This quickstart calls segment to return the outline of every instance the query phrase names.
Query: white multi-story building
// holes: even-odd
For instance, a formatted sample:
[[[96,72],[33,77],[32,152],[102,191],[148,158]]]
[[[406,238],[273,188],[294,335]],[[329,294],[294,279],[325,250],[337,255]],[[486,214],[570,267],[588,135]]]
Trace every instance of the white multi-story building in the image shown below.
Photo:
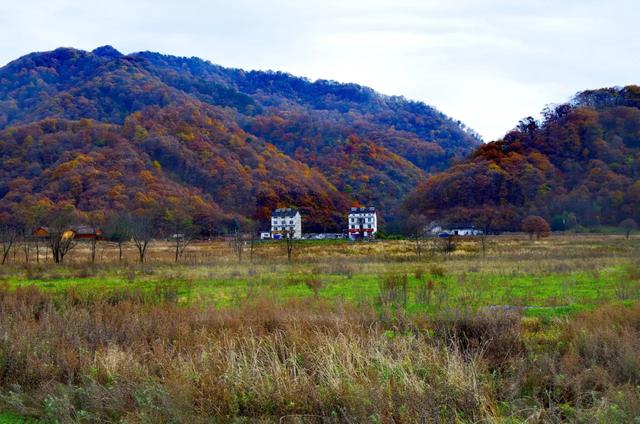
[[[289,234],[293,239],[300,239],[302,236],[302,224],[301,215],[297,209],[287,208],[280,208],[273,211],[271,219],[271,236],[275,239],[280,239]]]
[[[348,216],[348,229],[349,237],[353,239],[358,238],[369,238],[374,237],[377,232],[377,215],[374,207],[368,207],[354,208],[356,207],[350,209]]]

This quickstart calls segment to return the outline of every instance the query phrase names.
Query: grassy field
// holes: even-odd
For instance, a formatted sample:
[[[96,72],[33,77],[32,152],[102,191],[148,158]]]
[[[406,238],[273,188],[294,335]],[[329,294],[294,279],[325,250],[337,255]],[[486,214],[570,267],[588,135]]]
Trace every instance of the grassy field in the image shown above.
[[[479,239],[456,240],[456,252],[444,254],[439,240],[424,241],[418,257],[414,241],[347,242],[343,241],[301,241],[296,243],[292,262],[287,262],[285,247],[277,242],[257,243],[251,255],[247,244],[241,261],[230,244],[223,241],[194,243],[179,263],[173,263],[170,243],[153,243],[147,264],[136,264],[133,246],[127,246],[123,263],[118,261],[115,246],[105,243],[99,246],[97,263],[89,265],[86,245],[74,249],[63,266],[25,260],[23,248],[0,271],[0,373],[0,422],[20,422],[18,416],[45,422],[390,422],[637,422],[640,412],[640,237],[626,240],[619,236],[561,235],[533,242],[520,235],[489,237],[484,255]]]
[[[115,292],[122,290],[144,293],[160,291],[177,298],[178,303],[230,307],[254,298],[286,299],[311,297],[357,303],[380,304],[389,279],[401,276],[406,278],[402,283],[402,302],[393,304],[411,312],[431,312],[453,308],[501,307],[519,309],[528,315],[547,315],[582,310],[609,303],[628,303],[639,299],[639,289],[634,273],[638,271],[634,259],[640,256],[640,239],[627,240],[613,236],[564,236],[530,242],[526,237],[504,237],[490,238],[488,251],[482,256],[478,239],[460,240],[457,252],[445,256],[426,241],[420,258],[415,254],[415,243],[408,241],[383,241],[372,243],[353,243],[345,241],[300,241],[296,247],[293,263],[287,263],[283,245],[273,242],[257,244],[250,260],[248,250],[240,262],[232,248],[223,242],[205,242],[194,244],[183,260],[176,264],[171,260],[171,245],[157,242],[152,248],[149,261],[143,267],[135,264],[135,253],[129,246],[124,264],[117,263],[115,248],[106,243],[101,247],[98,262],[92,266],[86,263],[88,253],[81,248],[74,251],[67,266],[52,267],[49,263],[9,266],[0,274],[0,278],[10,287],[36,286],[47,291],[60,292],[71,290],[86,294]]]

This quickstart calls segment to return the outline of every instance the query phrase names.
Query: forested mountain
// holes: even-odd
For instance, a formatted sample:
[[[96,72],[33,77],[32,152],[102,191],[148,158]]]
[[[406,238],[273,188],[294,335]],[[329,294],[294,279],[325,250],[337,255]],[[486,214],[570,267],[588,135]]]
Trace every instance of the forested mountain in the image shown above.
[[[580,92],[570,103],[547,109],[541,124],[530,118],[524,120],[501,140],[481,146],[473,155],[444,172],[434,175],[420,185],[406,200],[406,208],[412,213],[447,221],[472,221],[495,230],[518,229],[521,219],[528,214],[540,215],[550,221],[555,229],[564,229],[570,226],[615,225],[627,218],[640,219],[640,86],[623,87]]]
[[[425,104],[382,95],[366,87],[320,80],[314,82],[282,73],[227,69],[196,58],[182,58],[147,52],[123,55],[107,45],[90,52],[66,48],[24,56],[0,69],[0,207],[7,209],[26,201],[66,202],[85,212],[98,208],[136,208],[146,204],[161,207],[168,199],[197,198],[207,205],[205,213],[220,220],[244,217],[264,220],[275,206],[299,206],[307,216],[308,228],[341,228],[343,211],[352,204],[374,204],[386,214],[396,213],[401,198],[431,172],[445,169],[453,160],[463,158],[481,143],[473,132]]]

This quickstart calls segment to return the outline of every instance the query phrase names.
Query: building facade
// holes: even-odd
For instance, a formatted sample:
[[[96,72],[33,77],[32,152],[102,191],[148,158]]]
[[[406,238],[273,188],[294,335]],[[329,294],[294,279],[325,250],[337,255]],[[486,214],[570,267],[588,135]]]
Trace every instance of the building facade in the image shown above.
[[[431,223],[430,232],[435,235],[442,237],[457,236],[475,236],[482,235],[483,231],[477,228],[473,224],[463,223],[457,223],[449,225],[444,228],[440,225]]]
[[[271,218],[271,236],[275,239],[280,239],[288,235],[292,238],[297,239],[302,238],[302,221],[300,212],[296,209],[290,208],[280,208],[273,211]]]
[[[377,215],[375,207],[368,207],[354,208],[356,207],[350,209],[348,216],[348,234],[351,239],[364,238],[374,238],[377,232]]]

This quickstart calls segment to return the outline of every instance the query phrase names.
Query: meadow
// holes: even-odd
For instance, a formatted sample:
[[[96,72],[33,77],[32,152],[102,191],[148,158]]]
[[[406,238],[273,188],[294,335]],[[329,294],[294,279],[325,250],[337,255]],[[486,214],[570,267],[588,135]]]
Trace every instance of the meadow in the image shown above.
[[[484,245],[476,238],[456,240],[456,250],[445,254],[441,240],[422,240],[418,255],[415,241],[399,240],[354,243],[345,241],[298,241],[289,262],[282,242],[246,243],[241,259],[232,241],[203,241],[192,244],[178,263],[174,263],[171,243],[153,242],[146,264],[137,264],[133,246],[126,246],[123,261],[119,261],[115,245],[100,242],[96,262],[90,265],[88,246],[78,246],[60,266],[41,260],[26,263],[21,248],[0,271],[0,376],[0,422],[134,422],[277,422],[281,423],[372,422],[638,422],[640,408],[640,238],[625,239],[619,236],[566,234],[531,242],[525,235],[491,236]]]

